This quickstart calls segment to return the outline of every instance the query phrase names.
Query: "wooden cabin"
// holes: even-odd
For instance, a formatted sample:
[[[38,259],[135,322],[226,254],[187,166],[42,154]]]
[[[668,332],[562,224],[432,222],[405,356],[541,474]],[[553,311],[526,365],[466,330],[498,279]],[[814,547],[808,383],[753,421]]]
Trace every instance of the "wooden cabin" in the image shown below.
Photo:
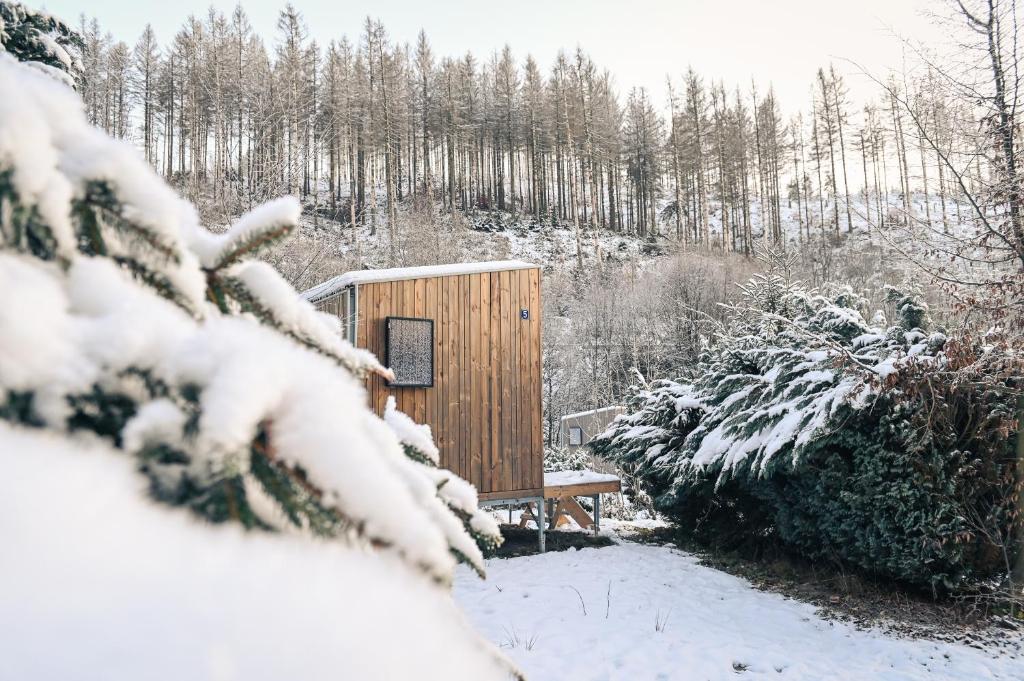
[[[429,424],[441,455],[441,465],[474,484],[482,501],[542,499],[544,486],[541,391],[541,328],[540,267],[521,261],[503,261],[436,266],[357,271],[343,274],[305,291],[303,296],[321,310],[338,316],[343,322],[345,336],[357,346],[374,352],[396,375],[393,382],[374,375],[366,382],[372,408],[382,414],[387,397],[394,394],[398,408],[420,423]]]

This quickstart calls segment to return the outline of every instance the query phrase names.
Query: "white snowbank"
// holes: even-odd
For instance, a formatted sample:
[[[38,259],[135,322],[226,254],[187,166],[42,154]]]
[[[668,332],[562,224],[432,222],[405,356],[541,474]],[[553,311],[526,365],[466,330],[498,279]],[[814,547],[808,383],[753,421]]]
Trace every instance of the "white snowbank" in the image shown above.
[[[21,431],[0,423],[0,535],[5,543],[0,555],[0,642],[0,679],[131,681],[331,679],[408,679],[448,681],[508,678],[494,649],[475,635],[444,590],[434,588],[396,559],[327,542],[244,531],[235,526],[204,527],[182,511],[172,511],[145,501],[144,481],[131,470],[130,458],[101,446],[72,445],[42,431]]]

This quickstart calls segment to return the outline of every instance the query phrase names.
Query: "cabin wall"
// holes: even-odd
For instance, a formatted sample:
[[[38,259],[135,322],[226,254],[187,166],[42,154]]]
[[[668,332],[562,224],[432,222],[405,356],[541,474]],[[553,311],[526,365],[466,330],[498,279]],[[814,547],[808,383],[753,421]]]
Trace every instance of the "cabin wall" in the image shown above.
[[[416,421],[430,425],[441,454],[441,465],[473,483],[483,499],[539,495],[543,485],[543,456],[541,398],[541,327],[540,270],[529,269],[361,284],[358,293],[357,344],[385,359],[385,319],[390,315],[434,320],[434,387],[422,388],[389,387],[383,379],[374,375],[367,382],[371,406],[381,414],[388,395],[394,394],[399,408]],[[529,319],[522,320],[520,310],[529,310]]]

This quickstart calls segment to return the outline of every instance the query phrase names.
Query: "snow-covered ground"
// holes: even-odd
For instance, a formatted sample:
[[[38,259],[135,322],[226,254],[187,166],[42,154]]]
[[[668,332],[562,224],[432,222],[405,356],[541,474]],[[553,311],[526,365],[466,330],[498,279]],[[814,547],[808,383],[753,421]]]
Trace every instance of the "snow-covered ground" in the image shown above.
[[[1024,658],[958,644],[898,638],[819,618],[813,606],[755,589],[744,580],[698,564],[698,559],[675,548],[623,542],[611,547],[488,561],[488,579],[480,582],[467,569],[459,572],[454,595],[481,633],[503,647],[532,681],[647,680],[705,680],[763,678],[809,681],[829,680],[870,681],[1024,679]]]

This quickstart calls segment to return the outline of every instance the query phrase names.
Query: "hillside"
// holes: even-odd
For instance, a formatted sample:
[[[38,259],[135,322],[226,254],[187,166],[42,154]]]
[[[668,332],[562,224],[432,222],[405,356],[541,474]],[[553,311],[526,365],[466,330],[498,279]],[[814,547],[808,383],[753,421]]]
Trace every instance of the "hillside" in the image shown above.
[[[544,265],[549,272],[573,270],[577,260],[577,233],[572,222],[494,210],[476,210],[466,214],[431,211],[421,206],[402,205],[395,230],[388,229],[385,216],[379,216],[376,230],[367,224],[349,228],[343,216],[335,217],[323,209],[316,216],[307,205],[298,236],[283,250],[275,251],[269,258],[300,290],[344,271],[487,260],[520,259]],[[939,196],[913,195],[910,217],[904,212],[901,195],[891,193],[881,210],[887,224],[879,228],[876,196],[866,204],[863,195],[850,200],[852,228],[848,228],[845,206],[840,205],[840,230],[834,229],[832,203],[813,200],[813,205],[781,204],[781,216],[787,251],[800,254],[801,265],[815,285],[833,280],[852,266],[854,279],[868,275],[892,283],[923,276],[923,269],[947,265],[946,256],[968,232],[969,208],[945,199],[945,224]],[[627,263],[644,269],[651,261],[684,250],[703,250],[684,246],[670,217],[659,224],[659,233],[644,236],[582,225],[579,230],[579,250],[584,270],[612,269]],[[720,246],[723,217],[721,203],[710,203],[711,257],[726,257]],[[753,244],[764,244],[760,201],[751,202]],[[820,213],[823,206],[826,225],[822,230]],[[961,261],[957,266],[972,269]]]

